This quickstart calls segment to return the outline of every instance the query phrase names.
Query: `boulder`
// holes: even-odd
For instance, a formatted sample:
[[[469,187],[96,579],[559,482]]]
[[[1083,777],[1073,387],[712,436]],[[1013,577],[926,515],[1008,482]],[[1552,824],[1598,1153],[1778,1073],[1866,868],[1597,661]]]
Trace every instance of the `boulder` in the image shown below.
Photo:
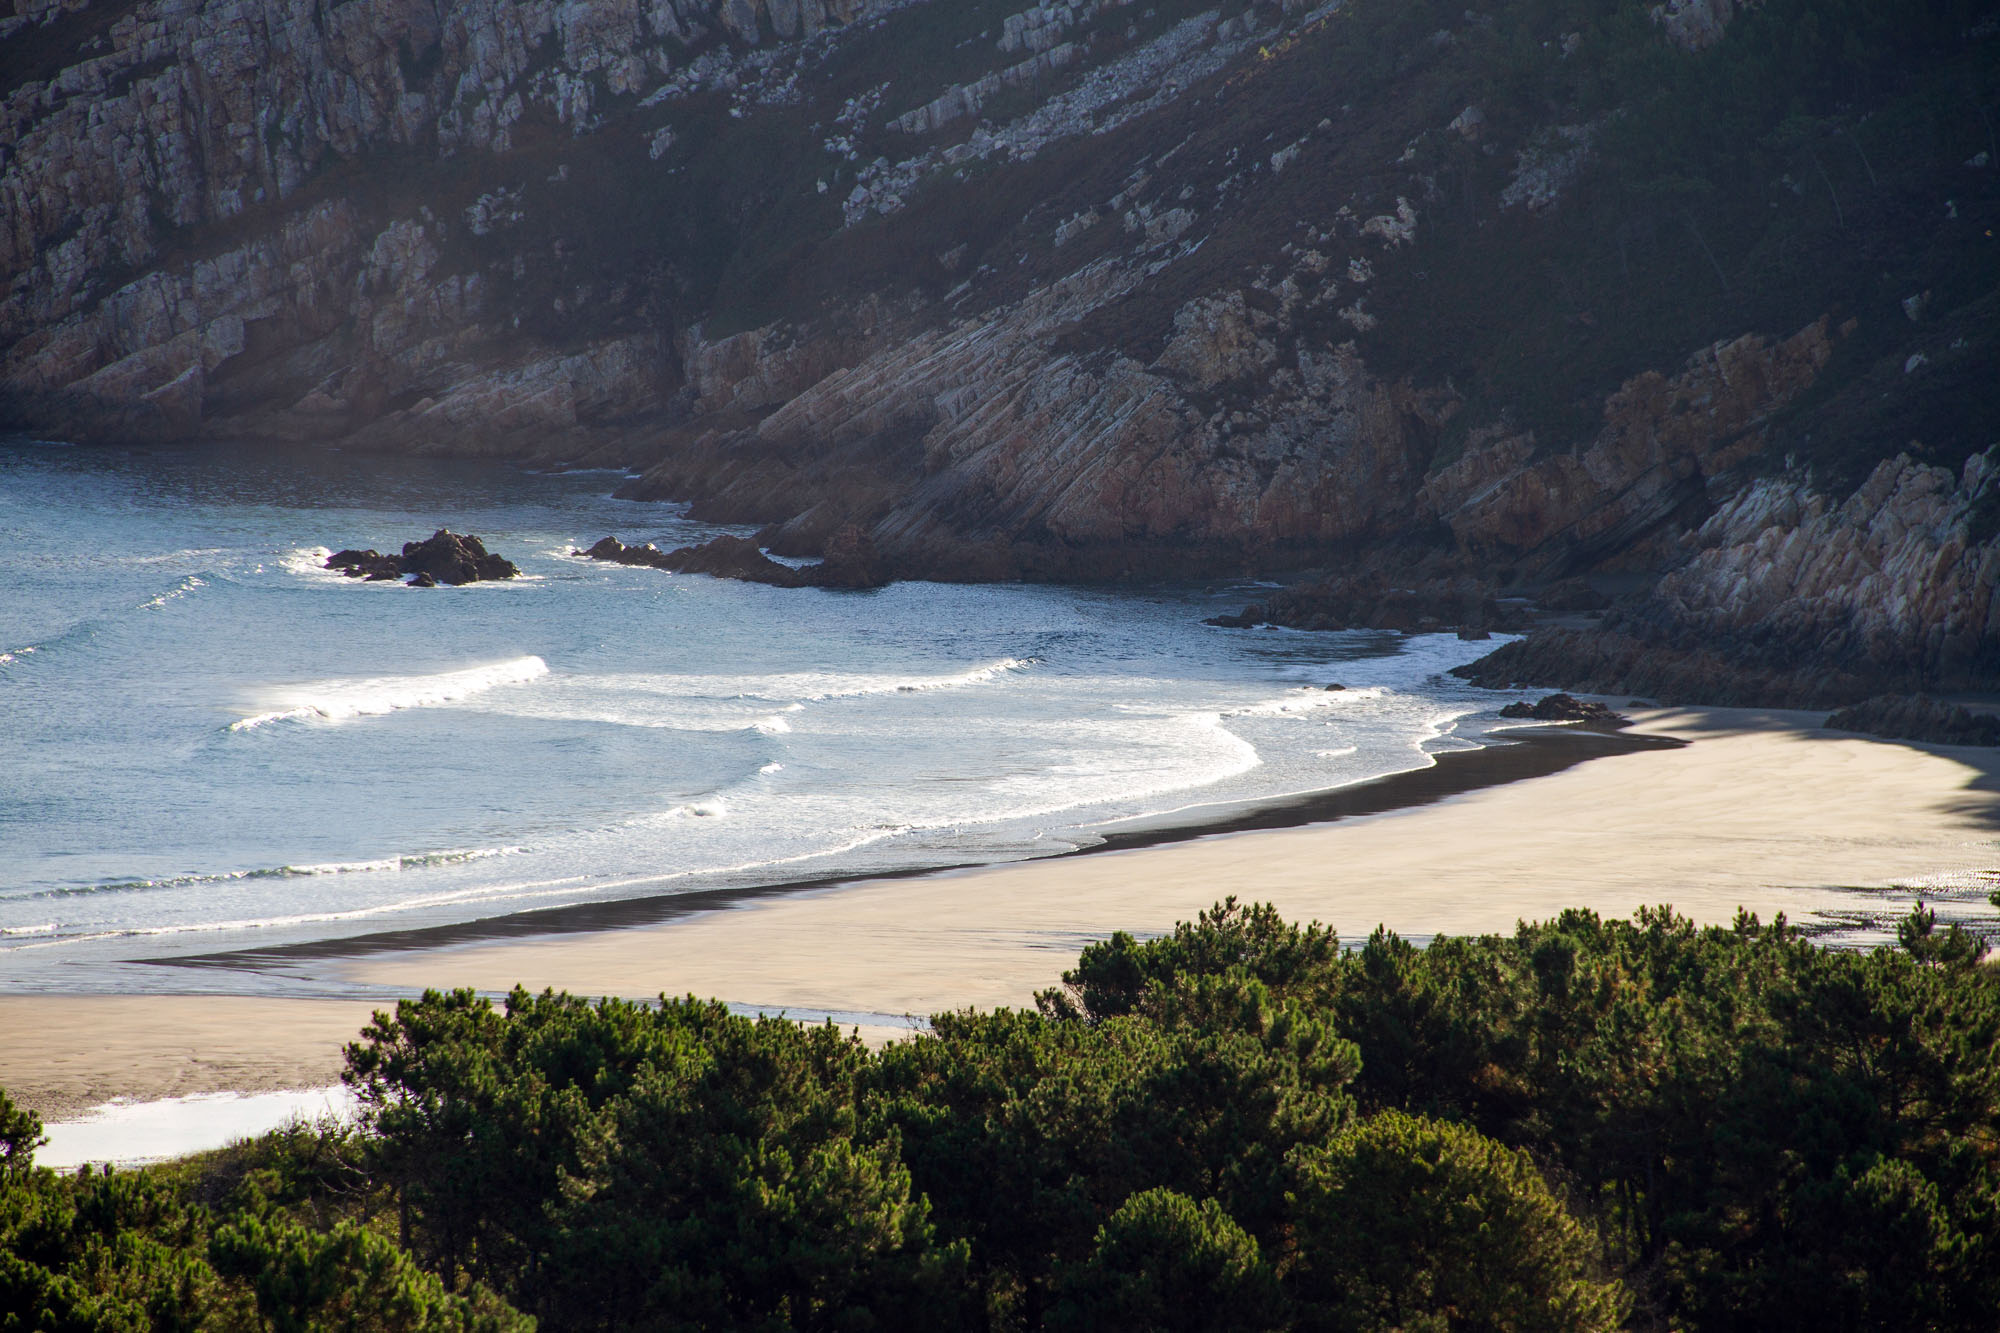
[[[1601,703],[1581,701],[1566,693],[1554,693],[1533,704],[1522,701],[1507,705],[1499,711],[1504,718],[1562,722],[1578,722],[1613,728],[1622,728],[1630,725],[1629,720]]]

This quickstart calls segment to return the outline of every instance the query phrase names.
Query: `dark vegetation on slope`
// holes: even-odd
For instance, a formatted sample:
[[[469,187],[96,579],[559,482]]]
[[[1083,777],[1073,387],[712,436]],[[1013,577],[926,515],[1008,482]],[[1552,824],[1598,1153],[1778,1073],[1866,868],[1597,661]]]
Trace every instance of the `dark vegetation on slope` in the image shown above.
[[[1750,331],[1781,337],[1825,314],[1858,321],[1820,387],[1771,438],[1766,459],[1793,454],[1818,466],[1831,490],[1851,489],[1876,461],[1908,448],[1949,468],[2000,440],[2000,323],[1991,316],[2000,276],[2000,176],[2000,9],[1987,0],[1767,0],[1739,15],[1716,46],[1690,54],[1668,44],[1645,5],[1626,0],[1537,0],[1467,17],[1458,0],[1356,0],[1261,61],[1111,135],[1063,141],[1035,162],[984,168],[964,187],[938,181],[905,214],[829,235],[832,207],[703,230],[712,246],[688,272],[722,274],[713,289],[682,288],[722,333],[782,315],[805,317],[865,294],[935,297],[959,279],[936,258],[965,243],[964,272],[990,264],[996,295],[1050,281],[1121,240],[1108,225],[1057,251],[1049,239],[1054,222],[1105,200],[1141,165],[1204,204],[1223,180],[1331,118],[1282,177],[1266,172],[1217,211],[1202,249],[1077,328],[1066,345],[1077,352],[1156,355],[1185,301],[1249,276],[1344,207],[1366,216],[1409,196],[1425,217],[1416,244],[1381,265],[1367,304],[1381,325],[1358,336],[1327,309],[1317,314],[1331,340],[1354,339],[1385,371],[1453,385],[1465,400],[1434,461],[1448,459],[1465,429],[1505,418],[1561,449],[1595,432],[1603,395],[1637,372],[1676,365],[1693,349]],[[1571,192],[1546,211],[1498,205],[1520,152],[1558,125],[1589,126],[1592,145]],[[702,163],[742,163],[741,127],[693,149]],[[1476,141],[1441,129],[1468,105],[1482,109],[1486,127]],[[697,196],[749,202],[740,170]],[[806,137],[773,121],[759,155]],[[889,28],[880,47],[849,58],[893,60]],[[907,149],[908,138],[884,136],[863,151]],[[1930,357],[1920,375],[1901,370],[1913,350]],[[1900,303],[1929,293],[1916,322]],[[870,63],[856,86],[889,71]]]
[[[1469,430],[1504,418],[1562,449],[1595,431],[1602,396],[1634,373],[1674,366],[1696,348],[1750,331],[1783,336],[1825,313],[1858,321],[1820,387],[1772,437],[1764,457],[1809,460],[1836,492],[1902,448],[1949,466],[2000,439],[1994,300],[2000,270],[2000,9],[1989,0],[1766,0],[1735,15],[1722,41],[1697,53],[1675,49],[1641,0],[1537,0],[1468,10],[1460,0],[1361,0],[1114,133],[1061,139],[1031,162],[974,164],[923,185],[905,212],[842,229],[839,206],[854,169],[820,148],[841,102],[887,82],[891,99],[857,142],[860,160],[906,155],[925,141],[887,129],[885,120],[992,63],[991,36],[1012,3],[918,5],[842,37],[803,77],[804,100],[732,118],[727,97],[703,92],[661,108],[605,96],[603,129],[579,136],[537,107],[516,128],[510,154],[438,157],[431,146],[369,147],[350,160],[327,152],[304,189],[226,220],[170,229],[156,262],[167,267],[220,249],[318,200],[344,198],[381,223],[427,208],[448,221],[496,185],[519,190],[522,220],[481,237],[453,226],[442,272],[479,272],[499,296],[493,338],[570,345],[612,332],[702,327],[711,339],[768,322],[850,321],[858,304],[887,303],[929,320],[945,292],[968,280],[983,303],[1027,291],[1120,244],[1115,224],[1056,250],[1053,223],[1104,201],[1143,168],[1164,202],[1189,188],[1204,246],[1073,331],[1071,350],[1150,359],[1187,299],[1242,282],[1344,206],[1364,216],[1408,196],[1425,218],[1416,244],[1383,265],[1367,304],[1382,324],[1358,336],[1324,308],[1301,331],[1356,342],[1386,372],[1452,386],[1464,403],[1434,448],[1448,460]],[[1557,125],[1587,128],[1591,145],[1577,181],[1552,208],[1501,207],[1519,152],[1554,145]],[[120,7],[101,3],[10,38],[10,85],[67,60]],[[1166,0],[1096,24],[1091,67],[1203,8],[1192,0]],[[1332,124],[1282,176],[1250,168],[1324,119]],[[220,372],[250,395],[271,389],[253,351]],[[671,122],[677,141],[657,163],[647,156],[652,132]],[[1469,105],[1485,118],[1472,138],[1443,128]],[[1904,318],[1901,301],[1929,292],[1920,324]],[[1037,95],[1065,90],[1083,74],[1058,72]],[[1901,371],[1914,351],[1929,357],[1919,375]]]
[[[1458,1329],[1990,1327],[2000,1284],[2000,981],[1977,940],[1919,910],[1899,927],[1899,949],[1826,951],[1780,922],[1700,930],[1663,909],[1624,923],[1575,911],[1507,937],[1444,938],[1421,950],[1382,931],[1348,952],[1327,932],[1229,903],[1151,943],[1121,935],[1090,948],[1034,1010],[937,1015],[931,1034],[872,1053],[831,1028],[743,1018],[693,998],[652,1007],[514,992],[502,1010],[465,991],[402,1002],[349,1048],[349,1077],[368,1107],[365,1131],[295,1129],[164,1168],[62,1177],[28,1166],[38,1125],[0,1100],[0,1306],[35,1328],[507,1329],[530,1311],[549,1329]]]

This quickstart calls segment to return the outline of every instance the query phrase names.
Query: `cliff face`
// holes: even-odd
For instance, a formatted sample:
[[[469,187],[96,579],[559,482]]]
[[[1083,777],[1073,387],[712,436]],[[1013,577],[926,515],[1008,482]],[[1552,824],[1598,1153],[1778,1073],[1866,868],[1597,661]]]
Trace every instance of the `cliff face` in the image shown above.
[[[0,411],[15,424],[83,439],[197,434],[644,468],[634,494],[689,500],[702,515],[761,524],[776,550],[808,555],[854,524],[889,567],[943,577],[1109,577],[1323,568],[1514,587],[1597,573],[1652,591],[1627,609],[1654,629],[1828,647],[1833,621],[1908,646],[1914,623],[1951,626],[1922,661],[1984,662],[1987,537],[1975,522],[1952,560],[1903,554],[1894,579],[1751,576],[1789,541],[1820,550],[1890,456],[1955,477],[2000,437],[1996,170],[1980,80],[2000,69],[2000,19],[1843,6],[1777,64],[1767,54],[1806,0],[1678,3],[1646,11],[1602,0],[1469,10],[1434,0],[1202,4],[1072,0],[1020,10],[998,0],[473,0],[449,6],[405,0],[19,0],[0,24]]]
[[[1647,597],[1614,612],[1602,630],[1554,630],[1509,645],[1460,673],[1487,685],[1559,685],[1605,692],[1639,693],[1675,702],[1834,708],[1887,692],[1989,690],[2000,675],[2000,548],[1994,544],[1994,515],[2000,508],[1994,452],[1971,457],[1959,475],[1900,456],[1884,461],[1845,502],[1834,502],[1799,474],[1765,478],[1742,489],[1682,541],[1684,558]]]
[[[492,275],[465,261],[463,244],[519,224],[518,140],[595,131],[601,102],[630,103],[643,88],[659,101],[742,86],[741,71],[767,73],[774,52],[732,47],[802,42],[871,13],[859,0],[700,0],[575,4],[486,0],[446,8],[420,0],[139,0],[20,0],[0,30],[11,78],[0,120],[1,378],[26,416],[87,433],[234,432],[336,438],[368,429],[397,395],[416,391],[438,409],[427,430],[500,453],[492,434],[556,431],[660,407],[661,337],[585,338],[566,348],[499,349],[520,310],[495,306]]]

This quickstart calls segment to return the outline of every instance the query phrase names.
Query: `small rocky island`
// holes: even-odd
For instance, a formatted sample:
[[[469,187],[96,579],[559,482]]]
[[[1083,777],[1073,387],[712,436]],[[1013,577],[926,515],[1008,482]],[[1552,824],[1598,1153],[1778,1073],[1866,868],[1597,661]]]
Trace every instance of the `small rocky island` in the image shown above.
[[[372,581],[407,579],[409,587],[455,586],[480,581],[513,579],[521,573],[512,561],[488,551],[477,536],[456,534],[442,527],[427,539],[405,543],[399,555],[380,553],[374,550],[343,549],[330,556],[322,567],[343,572],[347,577]]]

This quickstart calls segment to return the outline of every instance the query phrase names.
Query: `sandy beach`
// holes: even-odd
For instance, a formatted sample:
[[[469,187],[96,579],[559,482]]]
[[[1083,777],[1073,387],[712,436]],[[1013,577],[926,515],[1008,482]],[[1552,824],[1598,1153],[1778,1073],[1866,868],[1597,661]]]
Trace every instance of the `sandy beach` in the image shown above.
[[[2000,869],[2000,757],[1989,751],[1895,744],[1818,731],[1821,715],[1718,710],[1664,710],[1635,714],[1639,733],[1687,739],[1686,747],[1599,757],[1548,776],[1475,791],[1429,806],[1300,828],[1223,834],[1177,843],[913,878],[866,881],[769,897],[661,925],[322,960],[320,982],[398,988],[523,986],[635,997],[686,992],[760,1006],[878,1016],[876,1036],[894,1033],[894,1016],[1023,1003],[1056,979],[1082,946],[1117,930],[1160,933],[1226,895],[1275,903],[1288,917],[1322,920],[1354,940],[1381,924],[1411,937],[1498,931],[1578,905],[1615,915],[1666,902],[1701,922],[1727,922],[1740,907],[1809,924],[1825,912],[1899,913],[1922,884],[1955,888],[1962,899]],[[0,997],[0,1085],[45,1115],[114,1096],[156,1097],[222,1089],[259,1090],[329,1081],[371,1002],[195,997]]]
[[[399,986],[532,987],[629,996],[690,992],[763,1005],[900,1014],[1027,1003],[1035,989],[1051,984],[1084,944],[1119,930],[1162,932],[1226,895],[1272,902],[1289,917],[1324,921],[1352,940],[1382,924],[1411,937],[1498,931],[1578,905],[1615,915],[1666,902],[1702,922],[1728,922],[1739,908],[1800,919],[1847,896],[1832,891],[2000,868],[2000,762],[1971,750],[1924,749],[1816,731],[1820,716],[1681,709],[1641,715],[1638,731],[1691,739],[1687,748],[1598,758],[1558,774],[1466,794],[1444,803],[1323,826],[1232,834],[1142,849],[1023,863],[914,880],[869,882],[758,902],[667,926],[364,959],[341,968],[346,978]]]
[[[221,1091],[254,1093],[324,1085],[338,1080],[344,1043],[353,1040],[375,1007],[367,1002],[202,995],[38,995],[0,995],[0,1089],[48,1120],[64,1119],[117,1097],[147,1101]]]

